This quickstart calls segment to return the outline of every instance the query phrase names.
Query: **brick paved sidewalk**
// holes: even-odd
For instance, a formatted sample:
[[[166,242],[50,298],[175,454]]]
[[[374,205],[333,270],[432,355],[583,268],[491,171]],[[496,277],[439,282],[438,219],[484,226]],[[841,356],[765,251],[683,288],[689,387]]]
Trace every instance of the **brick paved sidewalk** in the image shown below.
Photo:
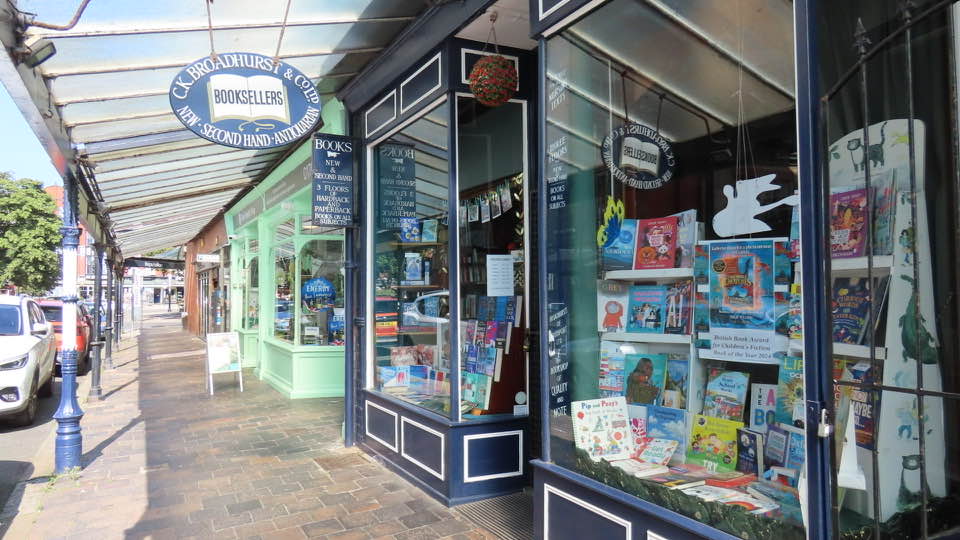
[[[103,373],[103,400],[85,403],[83,469],[79,475],[34,479],[18,487],[0,516],[14,519],[6,538],[81,539],[142,538],[235,538],[296,539],[308,537],[426,539],[446,537],[461,539],[495,538],[354,449],[341,447],[342,399],[288,400],[250,373],[245,373],[245,391],[241,394],[230,376],[220,375],[213,398],[206,393],[202,362],[205,354],[203,342],[182,331],[179,318],[148,312],[139,335],[122,343],[114,358],[116,369]]]

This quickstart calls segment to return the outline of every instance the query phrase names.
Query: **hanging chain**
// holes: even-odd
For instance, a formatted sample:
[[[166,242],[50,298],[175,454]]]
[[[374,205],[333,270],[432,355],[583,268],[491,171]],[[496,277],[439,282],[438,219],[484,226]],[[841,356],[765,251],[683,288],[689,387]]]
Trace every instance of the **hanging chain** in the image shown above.
[[[285,32],[286,27],[291,3],[291,0],[287,0],[285,11],[277,45],[275,54],[273,58],[274,64],[275,65],[279,64],[280,60],[280,51]]]
[[[491,25],[485,44],[483,48],[482,52],[486,52],[487,48],[492,41],[494,47],[494,51],[497,55],[500,53],[498,45],[498,41],[495,28],[495,24],[498,18],[498,11],[492,11],[489,18]]]
[[[214,44],[212,21],[210,5],[212,4],[213,0],[204,0],[205,5],[206,7],[208,23],[208,30],[210,46],[210,54],[211,58],[215,60],[217,59],[217,55],[215,51]]]

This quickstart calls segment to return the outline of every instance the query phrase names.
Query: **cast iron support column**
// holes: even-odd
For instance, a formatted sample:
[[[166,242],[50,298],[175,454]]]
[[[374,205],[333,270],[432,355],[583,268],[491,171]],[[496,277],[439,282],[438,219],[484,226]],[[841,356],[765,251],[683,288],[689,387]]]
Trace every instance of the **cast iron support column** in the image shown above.
[[[108,369],[113,369],[112,355],[113,327],[113,305],[115,292],[114,281],[114,264],[111,258],[109,262],[107,270],[107,283],[105,325],[103,329],[105,333],[104,343],[106,348],[105,357],[105,363]]]
[[[103,339],[101,333],[101,321],[100,316],[102,304],[102,270],[105,246],[97,241],[94,245],[96,256],[95,270],[93,326],[91,334],[91,381],[90,396],[99,400],[102,394],[101,383],[101,348],[103,344]]]
[[[71,171],[67,171],[64,180],[63,224],[62,231],[62,285],[63,289],[61,362],[62,382],[59,406],[54,416],[58,423],[55,445],[55,472],[60,474],[81,465],[82,441],[80,422],[83,414],[76,397],[78,356],[77,349],[77,247],[79,243],[80,230],[77,226],[77,180]]]
[[[118,346],[122,335],[123,307],[124,288],[123,281],[123,269],[122,264],[118,264],[117,272],[117,286],[116,305],[113,325],[115,342]]]

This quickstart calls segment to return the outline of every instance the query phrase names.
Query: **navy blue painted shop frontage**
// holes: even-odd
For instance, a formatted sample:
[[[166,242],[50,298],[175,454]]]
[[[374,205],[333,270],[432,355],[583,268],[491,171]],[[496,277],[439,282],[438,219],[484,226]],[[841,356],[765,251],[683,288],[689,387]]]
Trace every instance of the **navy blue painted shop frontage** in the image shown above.
[[[956,69],[951,50],[959,43],[955,2],[854,1],[838,7],[813,0],[709,4],[646,0],[530,0],[528,45],[498,51],[516,64],[520,82],[513,100],[497,109],[474,101],[466,83],[473,61],[494,51],[471,31],[498,2],[462,2],[433,8],[370,69],[342,91],[362,164],[356,189],[361,217],[351,252],[353,323],[349,330],[347,436],[445,504],[454,505],[533,487],[535,533],[542,538],[924,538],[960,534],[956,424],[960,410],[958,355],[958,201]]]

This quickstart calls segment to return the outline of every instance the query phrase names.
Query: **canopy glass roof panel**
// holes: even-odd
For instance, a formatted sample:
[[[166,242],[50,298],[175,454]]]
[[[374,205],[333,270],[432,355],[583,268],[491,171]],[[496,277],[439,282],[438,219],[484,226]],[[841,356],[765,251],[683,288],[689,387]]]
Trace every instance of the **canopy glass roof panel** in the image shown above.
[[[202,0],[168,0],[152,3],[123,0],[97,0],[89,3],[76,26],[64,32],[34,27],[28,28],[27,44],[43,38],[53,40],[58,52],[38,68],[47,82],[71,140],[91,170],[125,257],[187,241],[243,188],[262,179],[290,146],[263,151],[241,150],[211,144],[188,131],[172,116],[167,93],[175,74],[187,64],[210,54],[207,11]],[[320,93],[329,97],[374,59],[425,7],[427,2],[399,2],[392,0],[292,0],[279,57],[312,78]],[[211,3],[214,47],[218,53],[242,51],[275,56],[287,0],[225,0]],[[78,2],[51,2],[47,0],[20,0],[17,8],[48,24],[64,24],[72,18]]]

